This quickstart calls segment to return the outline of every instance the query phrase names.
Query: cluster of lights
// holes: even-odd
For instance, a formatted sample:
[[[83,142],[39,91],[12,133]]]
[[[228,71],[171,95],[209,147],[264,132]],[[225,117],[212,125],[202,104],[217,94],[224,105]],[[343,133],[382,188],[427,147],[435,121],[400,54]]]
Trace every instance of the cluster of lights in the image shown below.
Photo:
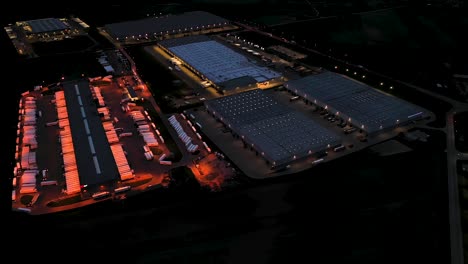
[[[393,86],[389,86],[389,89],[392,90],[395,88]],[[338,66],[336,65],[335,64],[334,69],[338,69]],[[380,82],[380,86],[382,86],[385,84],[382,82]],[[363,80],[365,77],[366,79],[366,75],[362,75]],[[357,74],[356,70],[355,72],[353,72],[354,75],[358,75]],[[349,69],[345,69],[346,72],[349,72]]]
[[[222,23],[215,24],[217,23],[215,23],[211,25],[210,24],[206,25],[207,28],[208,27],[216,27],[217,25],[220,26],[224,24],[225,25],[228,23],[226,22]],[[179,30],[173,29],[172,32],[176,32],[176,31],[180,32],[183,30],[181,29],[177,29]],[[191,25],[190,30],[193,30],[194,28],[194,26],[192,26]],[[188,27],[184,28],[184,31],[188,31]],[[154,32],[153,34],[155,37],[158,33]],[[131,38],[135,39],[135,35],[132,35]],[[199,26],[195,26],[195,29],[199,29]],[[164,33],[168,34],[169,32],[169,30],[168,30]],[[202,25],[201,28],[205,28],[205,26],[205,25]],[[125,39],[128,39],[129,37],[130,36],[126,36]],[[158,34],[163,34],[163,31],[162,31]],[[148,33],[146,33],[145,36],[148,36]],[[117,40],[119,40],[118,36],[116,39]],[[142,37],[142,35],[139,35],[139,37]]]

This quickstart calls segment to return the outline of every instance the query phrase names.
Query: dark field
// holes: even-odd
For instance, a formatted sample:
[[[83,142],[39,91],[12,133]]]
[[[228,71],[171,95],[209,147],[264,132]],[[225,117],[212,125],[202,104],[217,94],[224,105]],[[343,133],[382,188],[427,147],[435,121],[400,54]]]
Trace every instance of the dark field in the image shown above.
[[[71,252],[78,246],[89,254],[110,248],[122,253],[98,256],[108,260],[127,260],[138,263],[162,262],[167,263],[183,263],[188,259],[193,263],[229,263],[251,262],[262,263],[283,263],[288,260],[305,257],[317,261],[337,261],[341,263],[401,263],[401,259],[420,262],[443,263],[448,262],[448,228],[446,208],[446,183],[441,176],[446,173],[443,135],[425,131],[431,134],[429,143],[405,143],[417,151],[385,157],[374,156],[365,151],[330,163],[326,163],[292,178],[253,183],[221,193],[183,192],[160,190],[127,199],[123,204],[110,202],[83,210],[57,215],[18,220],[17,224],[31,228],[18,230],[18,240],[22,238],[23,234],[52,237],[62,241],[55,249]],[[64,238],[59,235],[66,232],[72,238]],[[42,224],[49,227],[41,229]]]
[[[84,52],[88,49],[93,47],[94,43],[89,37],[85,36],[80,36],[70,39],[65,39],[60,41],[44,42],[37,42],[32,44],[34,50],[39,56],[63,54],[75,52]]]
[[[462,112],[464,113],[459,113],[454,116],[455,126],[455,145],[457,150],[461,152],[468,152],[468,112]]]
[[[270,30],[275,34],[304,45],[313,48],[337,58],[345,60],[358,65],[363,65],[368,68],[401,80],[406,81],[454,98],[460,100],[454,86],[451,76],[455,73],[468,73],[466,39],[462,35],[460,30],[468,28],[468,20],[464,9],[424,8],[409,8],[403,7],[387,10],[341,16],[335,16],[324,19],[294,23],[282,26],[271,27]],[[436,83],[444,84],[448,88],[438,88]]]

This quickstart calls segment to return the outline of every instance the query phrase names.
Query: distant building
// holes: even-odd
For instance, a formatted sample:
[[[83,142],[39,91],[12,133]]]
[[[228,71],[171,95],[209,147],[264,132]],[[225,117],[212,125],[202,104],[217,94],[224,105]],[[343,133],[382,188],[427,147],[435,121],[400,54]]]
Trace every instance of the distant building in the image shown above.
[[[257,65],[241,54],[207,36],[200,35],[181,38],[164,40],[158,44],[163,50],[176,57],[186,66],[202,78],[209,81],[220,91],[224,93],[228,93],[245,89],[252,89],[276,79],[277,80],[281,78],[281,74],[266,67],[262,67]]]
[[[44,18],[46,19],[41,19],[25,21],[23,25],[23,29],[28,33],[35,34],[47,33],[56,32],[62,31],[70,28],[69,26],[59,19],[55,18]]]
[[[284,86],[291,92],[320,107],[325,109],[330,113],[352,124],[356,127],[370,134],[390,129],[427,116],[428,112],[427,110],[395,97],[377,90],[365,84],[352,79],[343,75],[331,72],[322,72],[322,73],[295,80],[288,81]]]
[[[220,29],[231,24],[229,20],[228,20],[210,13],[202,11],[195,11],[174,15],[168,15],[160,17],[151,17],[143,19],[116,23],[108,24],[104,27],[115,40],[122,42],[141,39],[160,37],[164,38],[170,36],[181,34],[196,32],[204,30],[216,29]]]

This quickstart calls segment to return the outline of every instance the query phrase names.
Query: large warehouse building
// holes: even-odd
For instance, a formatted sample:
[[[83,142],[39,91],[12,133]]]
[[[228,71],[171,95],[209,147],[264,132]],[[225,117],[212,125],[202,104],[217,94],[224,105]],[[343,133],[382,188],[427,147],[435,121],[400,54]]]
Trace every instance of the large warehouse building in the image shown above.
[[[273,167],[281,167],[293,161],[318,153],[341,143],[340,137],[301,114],[274,100],[259,89],[255,89],[233,95],[206,101],[205,105],[209,113],[230,128],[236,136],[243,140],[245,144],[257,152],[259,156],[263,156]]]
[[[77,84],[70,82],[64,84],[64,97],[66,104],[67,114],[71,132],[71,136],[73,144],[77,170],[82,184],[93,185],[114,180],[119,176],[118,172],[101,119],[96,113],[96,106],[84,98],[92,98],[91,91],[87,82],[83,81]]]
[[[395,97],[379,91],[369,86],[339,74],[331,72],[325,72],[315,75],[311,75],[300,79],[289,81],[284,85],[290,91],[302,97],[308,101],[322,107],[337,116],[370,134],[389,129],[421,118],[428,114],[426,110]]]
[[[158,44],[167,52],[183,61],[184,65],[196,73],[203,79],[209,80],[219,90],[225,93],[244,88],[256,88],[258,83],[263,83],[274,80],[280,80],[281,74],[265,67],[261,67],[251,62],[247,57],[208,37],[203,35],[191,36],[183,38],[163,40]]]
[[[39,19],[26,21],[22,22],[17,22],[22,26],[25,31],[26,32],[30,34],[38,34],[56,32],[62,31],[70,28],[69,26],[59,19],[55,18],[47,18],[43,19]]]
[[[230,25],[229,20],[223,18],[207,12],[201,11],[193,11],[175,15],[169,15],[161,17],[153,17],[137,20],[115,23],[105,25],[105,27],[111,36],[118,41],[124,41],[127,39],[133,39],[145,37],[161,37],[169,35],[174,35],[182,33],[187,33],[210,29],[212,30],[219,29]]]

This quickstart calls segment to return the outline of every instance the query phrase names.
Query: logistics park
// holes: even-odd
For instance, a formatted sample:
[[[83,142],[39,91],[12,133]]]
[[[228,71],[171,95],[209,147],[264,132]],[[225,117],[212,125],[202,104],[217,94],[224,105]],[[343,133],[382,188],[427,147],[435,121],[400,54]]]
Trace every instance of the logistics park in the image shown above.
[[[10,24],[4,28],[9,38],[16,49],[18,54],[31,58],[38,56],[33,46],[45,42],[53,42],[82,37],[87,37],[87,32],[90,26],[80,19],[80,18],[72,16],[68,18],[48,18],[23,21],[19,21],[14,24]]]
[[[23,95],[19,103],[19,112],[12,197],[14,209],[39,214],[71,209],[108,199],[124,200],[127,196],[152,189],[156,186],[167,187],[172,180],[170,170],[186,166],[201,185],[216,190],[222,189],[229,180],[239,175],[253,179],[264,179],[296,173],[390,139],[415,126],[421,126],[435,118],[431,112],[343,75],[317,68],[303,69],[308,74],[286,71],[293,63],[266,52],[265,48],[238,38],[232,30],[242,30],[224,19],[205,12],[190,13],[107,25],[100,32],[116,44],[115,53],[126,59],[123,67],[121,59],[105,61],[105,67],[115,69],[128,68],[129,60],[133,70],[111,72],[110,76],[65,81],[54,87],[38,86]],[[182,102],[183,110],[163,113],[156,103],[153,93],[139,76],[131,58],[122,46],[139,42],[149,44],[147,51],[175,77],[186,83],[195,95],[190,101]],[[281,47],[274,47],[280,51],[294,52]],[[209,35],[199,29],[210,28]]]

